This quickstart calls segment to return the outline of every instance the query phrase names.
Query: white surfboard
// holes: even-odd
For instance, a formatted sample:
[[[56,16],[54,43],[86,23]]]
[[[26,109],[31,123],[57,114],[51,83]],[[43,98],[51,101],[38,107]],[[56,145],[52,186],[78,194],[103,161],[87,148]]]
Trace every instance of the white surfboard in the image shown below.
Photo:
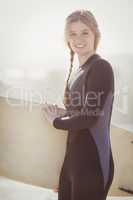
[[[7,103],[5,99],[1,99],[0,104],[0,117],[1,121],[0,126],[0,169],[1,175],[8,177],[12,179],[31,184],[53,189],[58,187],[58,182],[61,168],[63,163],[66,147],[67,131],[60,130],[53,127],[42,115],[40,107],[34,106],[29,112],[28,107],[20,106],[12,106]]]

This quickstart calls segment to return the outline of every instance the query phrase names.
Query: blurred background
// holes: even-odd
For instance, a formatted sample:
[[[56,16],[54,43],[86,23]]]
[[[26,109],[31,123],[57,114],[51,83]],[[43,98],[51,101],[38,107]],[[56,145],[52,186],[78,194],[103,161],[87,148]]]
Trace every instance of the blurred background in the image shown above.
[[[101,40],[97,52],[111,63],[114,71],[115,79],[115,96],[111,124],[111,140],[114,158],[116,165],[115,178],[110,191],[110,195],[131,195],[133,190],[133,177],[132,173],[133,165],[132,157],[133,153],[133,91],[132,83],[133,69],[133,26],[131,26],[133,17],[133,1],[129,0],[113,0],[109,1],[87,0],[58,1],[28,0],[6,0],[4,1],[0,0],[0,175],[35,185],[52,188],[56,187],[65,149],[65,145],[67,133],[64,131],[59,131],[50,126],[43,118],[41,111],[41,106],[45,101],[63,106],[62,100],[64,92],[65,82],[68,74],[70,62],[69,49],[65,46],[64,39],[64,34],[65,18],[72,12],[77,9],[88,9],[94,14],[98,22],[101,33]],[[73,73],[78,67],[78,60],[75,56]],[[131,192],[124,192],[118,188],[122,187]]]

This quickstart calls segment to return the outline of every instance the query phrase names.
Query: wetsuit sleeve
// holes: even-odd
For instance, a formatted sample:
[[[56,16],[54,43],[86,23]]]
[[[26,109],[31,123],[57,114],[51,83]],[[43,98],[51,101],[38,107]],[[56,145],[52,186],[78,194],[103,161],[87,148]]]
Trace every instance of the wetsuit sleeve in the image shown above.
[[[87,79],[86,96],[87,101],[84,112],[79,112],[71,115],[60,117],[55,118],[53,122],[53,126],[58,129],[67,130],[72,130],[76,131],[88,128],[94,125],[99,117],[103,115],[102,110],[107,97],[112,87],[112,83],[114,80],[114,76],[113,72],[112,67],[108,61],[102,59],[98,61],[97,61],[92,68],[90,73]]]

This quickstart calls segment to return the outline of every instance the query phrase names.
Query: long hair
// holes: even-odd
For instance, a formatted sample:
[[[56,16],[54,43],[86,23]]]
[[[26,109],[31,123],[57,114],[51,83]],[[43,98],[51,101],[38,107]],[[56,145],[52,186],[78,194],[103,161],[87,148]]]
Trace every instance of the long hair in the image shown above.
[[[77,10],[71,13],[66,19],[65,30],[64,29],[65,39],[65,44],[69,47],[70,51],[70,65],[68,77],[66,81],[66,84],[64,94],[63,103],[66,108],[70,103],[70,96],[68,84],[69,79],[71,75],[72,69],[73,67],[74,53],[68,41],[68,33],[69,25],[74,22],[79,21],[80,21],[90,27],[90,28],[93,32],[95,35],[94,47],[94,51],[96,51],[101,35],[97,22],[94,16],[90,11],[82,9],[83,10]]]
[[[68,86],[68,82],[72,71],[73,66],[74,54],[74,53],[70,46],[69,45],[70,51],[70,65],[68,77],[66,81],[66,84],[64,94],[63,102],[66,107],[70,104],[70,95]]]

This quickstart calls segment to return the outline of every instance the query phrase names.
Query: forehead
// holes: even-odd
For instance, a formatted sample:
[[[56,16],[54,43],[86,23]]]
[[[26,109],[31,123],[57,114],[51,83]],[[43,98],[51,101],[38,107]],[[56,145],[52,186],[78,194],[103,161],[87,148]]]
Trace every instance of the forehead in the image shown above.
[[[77,22],[73,22],[69,24],[68,29],[70,32],[73,31],[81,31],[86,30],[90,31],[90,27],[86,25],[86,24],[81,21],[75,21]]]

